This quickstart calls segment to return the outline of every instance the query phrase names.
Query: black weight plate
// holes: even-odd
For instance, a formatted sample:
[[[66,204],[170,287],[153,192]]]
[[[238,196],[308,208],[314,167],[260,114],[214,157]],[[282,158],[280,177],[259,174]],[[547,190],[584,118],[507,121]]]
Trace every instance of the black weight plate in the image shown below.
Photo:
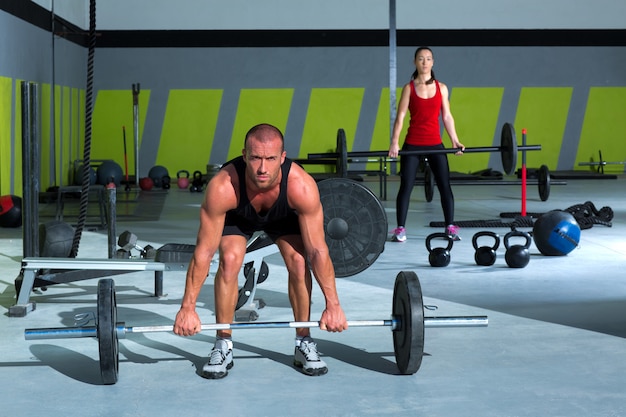
[[[550,193],[550,175],[548,167],[546,165],[542,165],[538,172],[538,188],[539,194],[541,201],[547,201],[549,197]]]
[[[264,282],[267,278],[269,274],[269,269],[267,263],[264,261],[262,261],[259,273],[257,280],[257,284],[260,284]]]
[[[340,128],[337,133],[337,152],[339,156],[336,163],[337,163],[336,167],[337,175],[342,178],[347,178],[348,167],[347,166],[348,161],[347,148],[347,142],[345,132],[344,130]]]
[[[501,160],[504,172],[508,175],[512,175],[515,171],[517,163],[517,155],[518,151],[514,128],[512,124],[508,123],[504,123],[501,134],[501,144],[500,146]]]
[[[421,366],[424,344],[424,311],[421,287],[417,275],[411,271],[401,271],[397,276],[394,286],[392,315],[400,320],[400,327],[392,332],[396,362],[401,374],[415,374]]]
[[[424,184],[425,198],[427,202],[432,202],[434,195],[434,177],[431,168],[427,164],[424,169]]]
[[[378,257],[383,252],[387,234],[387,217],[384,208],[379,200],[369,189],[353,180],[342,178],[332,178],[318,182],[319,191],[324,213],[324,225],[326,241],[337,277],[346,277],[354,275],[368,268]]]
[[[255,286],[255,281],[254,283],[255,275],[255,269],[253,266],[253,262],[248,262],[244,267],[244,273],[246,281],[243,286],[239,290],[238,295],[238,299],[235,310],[237,310],[246,304]]]
[[[116,305],[115,288],[113,279],[102,279],[98,282],[97,305],[98,312],[97,323],[97,335],[99,347],[99,359],[102,380],[104,384],[109,385],[114,384],[118,381],[119,363],[119,347],[116,326]]]

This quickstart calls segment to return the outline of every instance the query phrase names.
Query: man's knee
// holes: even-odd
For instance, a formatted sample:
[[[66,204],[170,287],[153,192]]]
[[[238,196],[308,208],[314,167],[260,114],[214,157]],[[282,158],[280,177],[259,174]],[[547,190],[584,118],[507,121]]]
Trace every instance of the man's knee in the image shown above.
[[[288,271],[297,274],[302,274],[305,270],[306,272],[307,264],[305,257],[298,253],[294,253],[288,257],[290,259],[285,259],[286,264]]]

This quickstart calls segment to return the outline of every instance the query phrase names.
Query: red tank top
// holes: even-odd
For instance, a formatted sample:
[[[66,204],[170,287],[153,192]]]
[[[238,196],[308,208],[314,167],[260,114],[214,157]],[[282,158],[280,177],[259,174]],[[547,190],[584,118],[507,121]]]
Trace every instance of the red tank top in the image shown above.
[[[440,132],[439,118],[442,102],[442,98],[438,81],[435,80],[436,92],[432,98],[425,99],[417,96],[413,79],[410,84],[411,86],[411,92],[409,104],[409,109],[411,117],[409,126],[405,140],[405,143],[412,145],[425,146],[432,146],[442,143]]]

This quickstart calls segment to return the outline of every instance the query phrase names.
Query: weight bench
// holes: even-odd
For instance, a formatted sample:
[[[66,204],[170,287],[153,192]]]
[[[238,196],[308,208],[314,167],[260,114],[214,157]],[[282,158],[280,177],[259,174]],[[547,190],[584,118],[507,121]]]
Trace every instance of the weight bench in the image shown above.
[[[9,317],[23,317],[29,312],[35,310],[36,304],[29,300],[31,292],[37,281],[43,286],[63,283],[140,271],[155,271],[155,296],[162,296],[162,287],[163,273],[166,269],[166,264],[152,261],[127,259],[66,258],[23,258],[20,275],[15,281],[17,296],[16,304],[9,308]]]
[[[41,257],[23,258],[20,274],[15,281],[17,297],[16,304],[9,308],[9,317],[23,317],[36,308],[36,304],[30,301],[30,295],[33,287],[41,287],[83,280],[143,271],[154,271],[154,297],[163,297],[163,272],[168,271],[186,271],[196,245],[169,243],[158,249],[155,260],[84,258],[45,258]],[[265,256],[278,252],[277,248],[265,233],[257,233],[248,241],[246,253],[244,258],[246,282],[240,291],[238,308],[247,307],[238,314],[255,319],[259,316],[255,310],[262,307],[262,301],[254,299],[257,284],[264,281],[267,276],[267,266],[263,260]]]

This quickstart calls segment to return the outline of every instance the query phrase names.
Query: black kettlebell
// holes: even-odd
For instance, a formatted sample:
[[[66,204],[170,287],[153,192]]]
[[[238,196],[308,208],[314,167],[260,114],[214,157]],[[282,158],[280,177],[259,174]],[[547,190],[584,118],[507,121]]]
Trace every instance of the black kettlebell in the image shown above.
[[[444,267],[449,265],[451,257],[450,255],[450,251],[453,245],[453,239],[448,234],[444,233],[434,233],[427,236],[425,243],[426,248],[429,252],[429,257],[428,257],[430,265],[434,267]],[[446,247],[440,247],[432,248],[431,241],[435,238],[442,238],[448,242]]]
[[[530,258],[529,248],[532,241],[531,237],[528,233],[521,231],[513,230],[504,236],[504,245],[506,249],[505,258],[507,265],[512,268],[525,268],[529,262]],[[527,241],[522,245],[518,244],[510,246],[509,241],[512,237],[523,237]]]
[[[171,177],[168,175],[164,175],[161,180],[162,188],[166,190],[171,188]]]
[[[474,258],[477,265],[486,266],[490,266],[494,264],[496,260],[497,256],[496,251],[500,244],[500,239],[499,235],[494,232],[490,231],[480,231],[475,234],[472,239],[472,244],[475,250]],[[478,238],[485,236],[493,239],[493,243],[492,246],[478,246]]]
[[[190,192],[202,192],[203,190],[204,182],[202,178],[202,173],[199,171],[195,171],[193,174],[193,178],[191,187],[190,188]]]

